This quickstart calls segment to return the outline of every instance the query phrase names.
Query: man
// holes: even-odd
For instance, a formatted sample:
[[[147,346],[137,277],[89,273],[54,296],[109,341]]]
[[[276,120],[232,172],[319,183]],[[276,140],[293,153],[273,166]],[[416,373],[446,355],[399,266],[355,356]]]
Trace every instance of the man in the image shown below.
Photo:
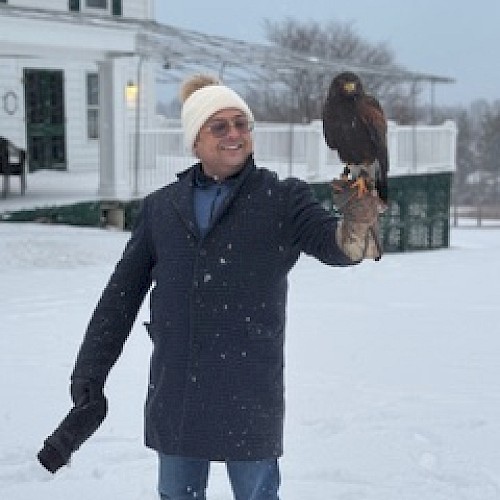
[[[89,325],[73,371],[71,392],[76,409],[94,401],[105,401],[103,390],[106,377],[119,356],[145,295],[151,288],[149,333],[153,343],[149,388],[145,410],[145,444],[159,453],[159,493],[162,500],[204,499],[210,461],[224,461],[236,500],[278,500],[279,477],[278,460],[282,453],[283,415],[283,349],[288,273],[303,251],[332,266],[352,265],[365,257],[364,238],[377,216],[375,203],[359,202],[358,219],[341,231],[337,220],[315,200],[308,185],[296,179],[279,180],[273,172],[255,167],[253,156],[253,114],[239,94],[207,77],[194,77],[183,86],[182,122],[186,140],[200,162],[179,175],[178,180],[146,197],[132,235],[104,291]],[[57,459],[58,444],[48,442],[40,460],[46,465]]]

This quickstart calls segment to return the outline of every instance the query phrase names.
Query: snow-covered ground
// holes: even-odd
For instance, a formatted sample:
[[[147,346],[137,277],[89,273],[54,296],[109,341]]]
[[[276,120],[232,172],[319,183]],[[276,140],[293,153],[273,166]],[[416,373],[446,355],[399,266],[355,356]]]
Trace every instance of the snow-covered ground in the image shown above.
[[[500,229],[459,228],[452,231],[452,248],[427,252],[386,255],[380,263],[369,262],[349,269],[329,269],[309,258],[303,258],[291,274],[287,338],[287,403],[285,453],[282,463],[282,500],[500,500],[500,258]],[[156,456],[142,445],[142,409],[146,388],[150,344],[141,324],[148,314],[145,306],[124,351],[106,386],[111,409],[103,427],[75,454],[72,464],[51,477],[35,461],[36,452],[69,408],[68,377],[89,316],[129,234],[123,232],[69,227],[2,223],[0,229],[0,498],[7,500],[88,500],[93,499],[150,500],[156,499]],[[214,465],[209,486],[209,500],[230,500],[231,494],[222,464]]]
[[[20,193],[19,178],[10,178],[10,191],[6,198],[0,197],[0,213],[19,210],[70,204],[82,201],[92,201],[98,199],[97,193],[99,180],[97,171],[78,171],[74,172],[64,171],[41,170],[27,174],[27,191],[23,197]]]

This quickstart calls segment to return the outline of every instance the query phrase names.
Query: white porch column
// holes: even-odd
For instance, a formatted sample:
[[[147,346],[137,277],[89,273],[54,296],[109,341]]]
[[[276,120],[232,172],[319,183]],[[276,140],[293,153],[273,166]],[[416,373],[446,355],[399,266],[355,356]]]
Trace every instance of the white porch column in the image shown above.
[[[99,184],[98,193],[100,197],[114,199],[127,199],[132,196],[133,186],[131,167],[132,163],[133,149],[130,144],[130,138],[133,132],[134,121],[130,116],[130,111],[127,107],[125,96],[125,88],[129,80],[135,81],[133,69],[135,64],[135,59],[128,57],[115,57],[98,62],[100,91],[100,142],[99,165]]]

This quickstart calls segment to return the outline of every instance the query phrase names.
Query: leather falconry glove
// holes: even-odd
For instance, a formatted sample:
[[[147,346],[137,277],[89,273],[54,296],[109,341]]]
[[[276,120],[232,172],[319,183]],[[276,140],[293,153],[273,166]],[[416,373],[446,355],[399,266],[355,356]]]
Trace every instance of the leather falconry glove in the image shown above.
[[[352,187],[353,181],[341,179],[332,181],[333,200],[342,217],[337,229],[336,238],[337,243],[345,254],[353,261],[360,261],[364,259],[370,259],[379,260],[383,254],[383,250],[380,238],[379,215],[383,210],[384,206],[376,194],[369,192],[359,195],[357,190]]]

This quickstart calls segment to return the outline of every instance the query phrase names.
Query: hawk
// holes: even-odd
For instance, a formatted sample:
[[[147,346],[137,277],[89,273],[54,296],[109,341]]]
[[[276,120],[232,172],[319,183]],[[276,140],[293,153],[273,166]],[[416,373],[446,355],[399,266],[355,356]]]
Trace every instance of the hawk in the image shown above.
[[[343,174],[344,179],[350,175],[357,187],[360,196],[365,192],[375,188],[380,199],[386,204],[388,199],[387,176],[389,168],[387,141],[387,122],[380,103],[372,96],[365,93],[362,82],[358,76],[351,72],[342,72],[332,80],[322,111],[323,131],[326,142],[330,149],[336,150],[342,162],[346,164]]]

